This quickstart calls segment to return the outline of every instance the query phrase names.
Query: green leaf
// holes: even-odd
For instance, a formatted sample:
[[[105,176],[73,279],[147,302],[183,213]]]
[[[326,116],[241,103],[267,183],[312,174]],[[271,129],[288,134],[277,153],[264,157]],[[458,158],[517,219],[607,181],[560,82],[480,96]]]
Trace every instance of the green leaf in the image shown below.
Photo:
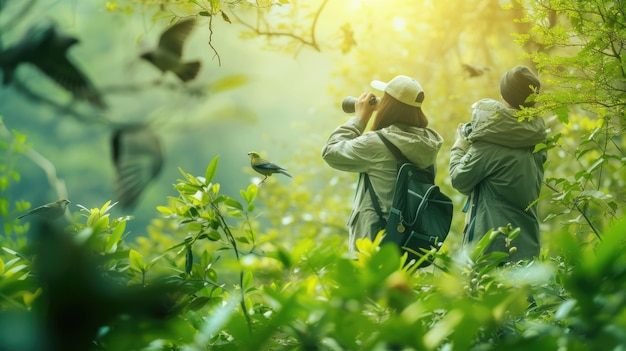
[[[133,249],[132,248],[129,252],[129,258],[131,267],[137,270],[138,271],[143,272],[145,268],[145,266],[142,255],[137,251]]]
[[[553,111],[560,121],[565,124],[569,122],[569,111],[567,107],[568,106],[561,106],[557,108],[553,110]]]
[[[240,194],[244,200],[248,203],[252,203],[255,199],[258,193],[258,187],[257,185],[253,183],[254,184],[250,184],[246,190],[247,191],[240,190]]]
[[[533,152],[535,153],[542,150],[547,149],[547,145],[543,143],[538,143],[540,144],[536,144]]]
[[[291,268],[293,264],[292,259],[289,253],[286,249],[282,247],[278,247],[276,251],[272,254],[268,256],[272,257],[282,263],[282,264],[285,268],[289,269]]]
[[[500,232],[497,230],[491,230],[491,231],[485,234],[477,243],[472,252],[471,258],[475,261],[482,255],[484,251],[490,244]]]
[[[375,280],[381,281],[389,276],[393,272],[400,268],[400,261],[398,255],[398,251],[397,246],[388,244],[386,245],[382,245],[379,250],[374,253],[367,264],[371,272],[376,274],[377,279]]]
[[[173,215],[174,213],[169,207],[163,206],[157,206],[157,211],[158,211],[163,214],[167,216]]]
[[[111,202],[110,200],[106,202],[105,203],[100,210],[100,213],[103,214],[107,213],[115,204],[111,206]]]
[[[213,229],[207,233],[207,239],[211,241],[218,241],[221,237],[220,232],[214,229]]]
[[[249,203],[247,208],[247,212],[249,212],[249,213],[254,211],[256,207],[257,206],[253,203]]]
[[[576,305],[576,300],[574,299],[569,299],[561,304],[558,309],[554,315],[554,320],[558,321],[562,320],[567,317],[574,308]]]
[[[126,223],[127,222],[123,221],[119,223],[118,223],[113,232],[108,238],[107,244],[106,244],[105,248],[105,252],[110,253],[114,252],[117,246],[116,244],[119,242],[126,227]]]
[[[99,218],[93,225],[94,234],[98,235],[109,228],[109,216],[108,214]]]
[[[194,338],[194,344],[192,345],[194,350],[199,350],[206,349],[206,345],[208,345],[211,339],[218,335],[228,323],[236,312],[236,307],[238,302],[235,297],[233,296],[211,314],[211,318],[206,318],[204,324],[198,328],[198,332]]]
[[[234,218],[242,218],[245,216],[239,211],[229,211],[228,210],[227,215]]]
[[[15,251],[11,249],[6,247],[2,247],[3,250],[10,254],[14,256],[18,256],[19,257],[18,253]]]
[[[229,207],[234,208],[238,210],[243,211],[243,207],[240,202],[232,198],[228,197],[227,197],[224,199],[224,203]]]
[[[194,311],[200,310],[203,307],[209,302],[213,299],[212,298],[205,296],[200,296],[195,298],[188,304],[187,309]]]
[[[244,289],[244,291],[250,287],[252,283],[253,277],[253,276],[252,272],[248,271],[249,272],[246,272],[242,280],[242,289]]]
[[[578,197],[587,197],[594,198],[599,200],[603,200],[610,199],[612,195],[605,194],[604,192],[596,190],[588,190],[581,192]]]
[[[94,233],[94,229],[89,227],[87,227],[78,232],[74,237],[75,242],[76,242],[81,245],[84,244],[89,241],[92,237]]]
[[[521,232],[521,229],[518,227],[514,228],[508,233],[508,238],[512,240],[513,240],[518,237]]]
[[[207,279],[212,282],[217,282],[217,278],[218,278],[217,272],[212,268],[210,268],[205,271],[206,280]]]
[[[6,276],[8,277],[12,276],[21,271],[29,267],[25,264],[21,264],[13,267],[6,272]]]
[[[217,171],[219,156],[215,156],[208,166],[205,172],[205,185],[206,185],[210,184],[213,180]]]
[[[450,311],[435,325],[431,328],[428,331],[423,337],[423,343],[429,349],[436,349],[443,343],[445,339],[462,325],[462,322],[464,318],[464,314],[460,309],[455,309]]]
[[[600,167],[604,162],[605,161],[604,158],[599,158],[598,160],[591,165],[587,171],[589,173],[591,173]]]
[[[490,263],[490,265],[495,267],[496,266],[503,260],[509,257],[509,253],[507,252],[494,251],[488,253],[481,256],[476,259],[476,263]]]
[[[244,75],[232,75],[221,79],[212,84],[209,90],[210,93],[215,93],[239,87],[247,83],[249,79]]]

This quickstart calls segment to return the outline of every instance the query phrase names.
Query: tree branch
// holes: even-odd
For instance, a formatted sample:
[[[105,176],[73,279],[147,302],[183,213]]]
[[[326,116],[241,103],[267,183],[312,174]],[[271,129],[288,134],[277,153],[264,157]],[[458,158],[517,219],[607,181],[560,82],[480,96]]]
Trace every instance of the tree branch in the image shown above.
[[[24,152],[24,155],[30,159],[35,164],[41,168],[45,173],[49,183],[56,194],[58,199],[64,198],[68,198],[67,189],[63,180],[58,178],[55,166],[50,161],[35,150],[29,146]],[[9,131],[4,123],[0,121],[0,135],[4,138],[11,141],[15,139],[12,133]],[[69,211],[64,214],[70,216]]]
[[[315,29],[316,31],[317,23],[323,10],[328,2],[328,0],[324,0],[316,12],[310,28],[310,38],[305,38],[292,32],[284,32],[267,30],[265,31],[261,30],[258,24],[258,20],[256,26],[251,25],[243,20],[237,14],[233,12],[233,16],[244,26],[251,30],[256,34],[260,36],[273,37],[287,37],[295,40],[299,42],[303,45],[311,47],[320,53],[321,50],[316,40]],[[259,19],[257,16],[257,20]]]

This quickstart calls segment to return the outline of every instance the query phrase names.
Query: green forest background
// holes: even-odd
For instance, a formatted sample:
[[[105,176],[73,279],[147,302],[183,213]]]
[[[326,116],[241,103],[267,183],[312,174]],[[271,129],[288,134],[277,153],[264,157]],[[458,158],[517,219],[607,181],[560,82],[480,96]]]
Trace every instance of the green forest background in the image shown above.
[[[120,308],[84,327],[85,339],[93,349],[247,349],[356,350],[416,349],[475,350],[545,348],[621,350],[626,345],[624,295],[623,221],[625,196],[624,109],[626,102],[626,12],[623,1],[595,0],[497,1],[334,0],[297,1],[133,0],[106,1],[0,0],[0,50],[18,42],[33,24],[51,20],[81,41],[68,50],[69,59],[87,74],[109,106],[101,111],[63,90],[31,65],[20,65],[11,84],[0,86],[1,145],[0,220],[3,228],[0,278],[1,312],[32,311],[13,330],[25,330],[23,339],[0,332],[0,346],[19,345],[35,350],[43,346],[23,340],[37,339],[54,345],[56,330],[39,329],[37,317],[55,314],[37,306],[61,297],[70,307],[74,300],[86,314],[103,314],[93,306],[116,303]],[[398,251],[361,242],[362,255],[356,263],[343,258],[347,242],[345,222],[351,208],[356,175],[331,170],[320,158],[321,148],[330,132],[349,117],[339,108],[343,97],[369,91],[371,79],[388,80],[401,73],[418,79],[426,91],[424,110],[432,126],[445,140],[437,161],[437,183],[452,197],[456,209],[450,235],[432,268],[415,271],[402,267]],[[537,262],[500,269],[481,254],[481,245],[460,250],[464,197],[451,188],[448,176],[448,155],[458,125],[470,119],[471,103],[486,97],[498,99],[500,74],[521,63],[538,72],[542,85],[537,107],[523,112],[521,118],[544,118],[549,128],[548,152],[545,181],[539,204],[543,252]],[[117,207],[111,137],[116,124],[149,122],[161,142],[165,161],[162,170],[144,189],[135,207]],[[167,294],[176,306],[147,324],[132,324],[133,319],[146,319],[144,312],[125,308],[138,303],[124,293],[105,298],[91,290],[52,293],[41,286],[35,257],[66,269],[80,261],[122,287],[143,287],[141,298],[149,305],[151,294]],[[199,76],[185,84],[170,73],[164,75],[140,57],[168,26],[187,16],[196,18],[196,26],[184,46],[183,59],[202,61]],[[78,261],[55,261],[60,256],[32,253],[32,233],[56,231],[29,217],[17,221],[19,213],[62,197],[70,199],[67,232],[80,243],[57,248]],[[249,151],[254,151],[289,170],[293,179],[276,174],[259,186],[260,176],[249,167]],[[82,273],[70,270],[56,283],[98,285]],[[78,253],[86,247],[98,257],[95,263]],[[81,306],[77,296],[91,297]]]

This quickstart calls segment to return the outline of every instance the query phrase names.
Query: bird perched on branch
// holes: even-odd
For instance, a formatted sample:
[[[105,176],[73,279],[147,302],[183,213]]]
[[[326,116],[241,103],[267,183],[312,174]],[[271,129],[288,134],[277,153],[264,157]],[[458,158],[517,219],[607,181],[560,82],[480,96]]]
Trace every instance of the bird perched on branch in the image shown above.
[[[52,22],[46,22],[31,27],[23,38],[10,47],[0,52],[0,67],[3,72],[3,84],[8,85],[12,80],[16,69],[20,64],[28,63],[34,66],[53,80],[63,88],[71,93],[76,98],[86,100],[97,108],[104,109],[106,105],[101,96],[84,73],[67,58],[67,50],[80,41],[76,38],[66,35],[58,31],[56,25]]]
[[[177,75],[180,80],[186,82],[195,78],[199,71],[201,65],[199,61],[187,62],[182,62],[182,49],[185,41],[195,25],[194,18],[183,20],[172,26],[161,34],[157,47],[153,50],[142,54],[141,57],[151,63],[164,73],[170,71]]]
[[[160,173],[163,163],[163,156],[160,141],[158,137],[147,125],[139,124],[133,124],[117,128],[113,133],[111,138],[112,158],[116,173],[115,185],[115,189],[120,206],[127,208],[133,207],[140,196],[148,184]]]
[[[260,183],[261,184],[271,175],[275,173],[281,173],[289,177],[292,177],[285,169],[260,157],[257,152],[249,152],[248,154],[250,157],[251,167],[257,172],[265,176]]]
[[[37,215],[44,218],[49,220],[53,220],[60,217],[65,213],[67,206],[70,202],[69,200],[65,199],[61,199],[38,207],[24,214],[17,217],[18,220],[26,216],[33,215]]]

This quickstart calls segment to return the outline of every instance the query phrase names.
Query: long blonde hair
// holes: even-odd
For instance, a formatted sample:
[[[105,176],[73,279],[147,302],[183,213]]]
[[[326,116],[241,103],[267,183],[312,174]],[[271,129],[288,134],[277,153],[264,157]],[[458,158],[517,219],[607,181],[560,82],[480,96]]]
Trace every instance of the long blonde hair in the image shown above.
[[[378,130],[394,124],[402,124],[424,128],[428,126],[428,120],[421,107],[416,107],[405,104],[392,97],[391,95],[384,93],[377,109],[377,113],[375,119],[372,124],[372,130]],[[424,93],[420,92],[416,100],[418,102],[423,102],[424,98]]]

